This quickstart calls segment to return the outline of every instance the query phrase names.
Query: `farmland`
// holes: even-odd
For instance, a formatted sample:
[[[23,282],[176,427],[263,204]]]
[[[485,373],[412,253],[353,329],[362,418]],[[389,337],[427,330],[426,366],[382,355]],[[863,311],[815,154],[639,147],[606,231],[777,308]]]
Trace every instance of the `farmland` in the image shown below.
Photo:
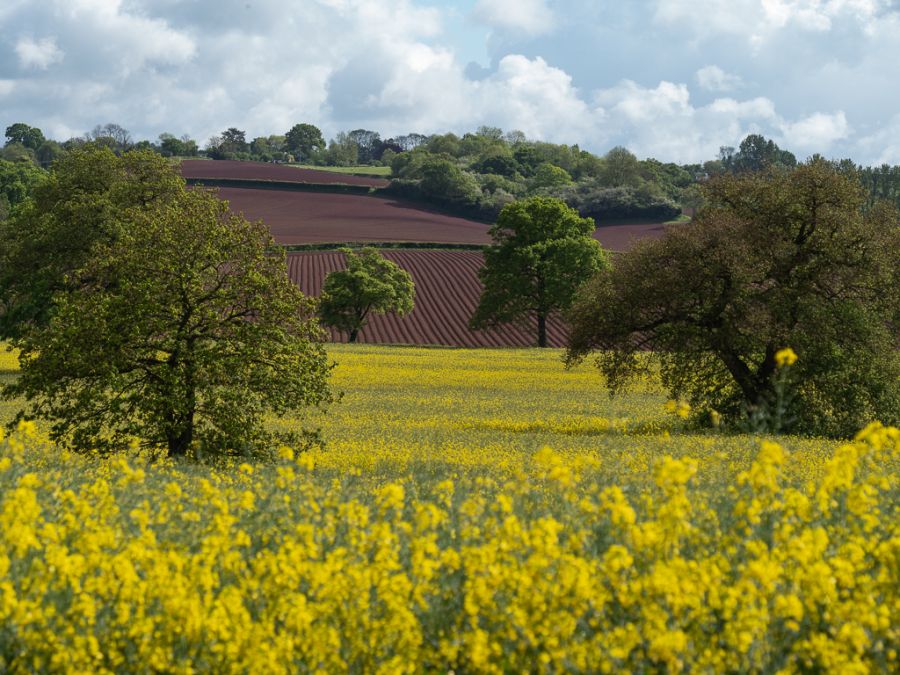
[[[263,181],[258,187],[218,187],[219,196],[250,220],[263,220],[277,243],[288,247],[312,244],[376,243],[446,244],[489,245],[488,224],[430,210],[418,203],[376,193],[367,195],[271,188],[267,181],[308,183],[326,188],[342,182],[354,185],[383,186],[387,181],[336,173],[254,162],[193,160],[181,163],[184,177],[252,181]],[[511,325],[484,331],[471,331],[467,324],[482,290],[476,274],[484,261],[479,252],[454,250],[439,251],[412,249],[386,252],[386,256],[411,273],[416,284],[416,308],[408,317],[375,316],[359,338],[364,342],[443,345],[467,347],[518,347],[534,345],[536,339],[531,328]],[[327,273],[342,268],[343,258],[338,252],[304,252],[290,255],[290,275],[306,294],[317,296]],[[598,226],[594,237],[609,250],[625,250],[640,238],[661,236],[665,227],[662,223],[618,222]],[[548,337],[551,346],[563,346],[566,333],[558,318],[551,319]],[[331,340],[347,339],[333,330],[329,332]]]
[[[277,243],[289,245],[329,242],[420,242],[485,244],[489,242],[488,225],[430,211],[404,201],[383,197],[272,190],[261,190],[229,187],[219,189],[220,197],[227,200],[234,211],[241,212],[250,220],[262,220],[269,228]]]
[[[360,342],[379,343],[432,344],[468,347],[531,346],[536,343],[536,328],[506,325],[493,330],[477,331],[469,329],[467,323],[478,302],[481,290],[477,274],[483,263],[482,253],[475,251],[410,249],[406,250],[384,250],[383,255],[411,273],[416,289],[416,306],[409,315],[402,318],[392,315],[374,315],[359,337]],[[291,253],[288,258],[289,274],[305,293],[314,296],[319,294],[325,277],[329,272],[343,268],[343,254],[333,251]],[[566,332],[560,321],[554,318],[548,324],[548,342],[554,346],[563,346]],[[346,340],[347,336],[331,330],[330,337],[334,341]]]
[[[382,178],[364,177],[330,171],[295,167],[270,163],[226,160],[211,161],[203,160],[183,160],[180,165],[182,177],[194,179],[248,179],[264,181],[280,181],[319,184],[337,184],[360,185],[372,187],[382,187],[387,185],[388,181]]]
[[[651,379],[627,397],[609,400],[591,367],[564,371],[557,351],[509,350],[469,351],[334,345],[335,380],[345,397],[328,416],[305,421],[322,424],[328,447],[297,455],[283,447],[275,464],[202,465],[151,461],[139,455],[109,460],[78,458],[46,446],[39,429],[27,424],[0,444],[0,668],[9,671],[121,672],[142,670],[239,672],[510,671],[546,670],[609,671],[895,671],[898,665],[897,518],[900,432],[873,427],[847,445],[787,438],[778,445],[755,438],[688,433],[663,407],[665,398]]]
[[[226,186],[219,189],[219,195],[250,220],[261,219],[266,223],[278,243],[289,245],[350,242],[415,242],[488,244],[487,224],[437,212],[415,202],[389,196],[341,194]],[[262,188],[267,181],[288,182],[326,186],[343,184],[376,188],[387,186],[387,180],[328,171],[257,162],[186,160],[181,163],[182,176],[191,179],[261,181]],[[641,238],[662,236],[664,229],[663,223],[634,220],[599,223],[594,237],[608,250],[624,250]]]

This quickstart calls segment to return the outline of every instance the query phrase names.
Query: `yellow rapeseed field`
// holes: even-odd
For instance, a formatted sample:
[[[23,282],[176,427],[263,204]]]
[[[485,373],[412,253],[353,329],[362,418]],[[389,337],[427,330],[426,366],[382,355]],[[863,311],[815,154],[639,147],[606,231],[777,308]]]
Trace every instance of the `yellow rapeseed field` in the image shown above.
[[[683,405],[671,404],[651,381],[624,398],[610,400],[590,366],[564,371],[559,352],[531,350],[476,351],[334,346],[334,384],[346,394],[328,414],[290,423],[321,424],[327,447],[299,454],[282,447],[276,463],[191,464],[153,461],[137,453],[107,461],[76,456],[49,445],[30,423],[0,441],[0,671],[77,673],[486,672],[898,672],[900,664],[900,431],[873,423],[849,443],[694,433],[682,429]],[[14,377],[14,366],[0,360],[0,379]]]

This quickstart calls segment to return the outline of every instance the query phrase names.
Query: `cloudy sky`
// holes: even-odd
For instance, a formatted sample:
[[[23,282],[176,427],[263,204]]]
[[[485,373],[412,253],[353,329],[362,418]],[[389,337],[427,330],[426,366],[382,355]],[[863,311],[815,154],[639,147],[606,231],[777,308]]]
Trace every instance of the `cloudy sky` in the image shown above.
[[[522,130],[531,138],[578,145],[601,154],[616,144],[665,161],[691,162],[713,158],[721,145],[736,145],[747,133],[760,132],[802,157],[817,152],[867,163],[900,162],[900,0],[0,0],[0,126],[24,120],[60,140],[83,133],[99,123],[117,122],[137,137],[155,139],[160,132],[187,133],[201,142],[230,125],[245,129],[249,137],[283,132],[298,121],[315,123],[328,135],[362,126],[387,135],[471,130],[482,124]]]

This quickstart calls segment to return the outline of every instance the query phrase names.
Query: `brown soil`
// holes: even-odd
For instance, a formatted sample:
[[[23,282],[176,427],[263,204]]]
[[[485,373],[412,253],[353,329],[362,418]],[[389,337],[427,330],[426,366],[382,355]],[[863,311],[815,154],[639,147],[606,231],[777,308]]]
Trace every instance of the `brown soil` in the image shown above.
[[[388,180],[371,177],[364,177],[319,170],[305,169],[270,163],[227,160],[183,160],[181,164],[182,177],[189,178],[263,180],[294,182],[317,184],[339,184],[360,185],[372,187],[384,187],[388,185]]]
[[[387,197],[237,188],[220,188],[219,195],[230,202],[232,208],[252,220],[261,219],[266,223],[278,243],[289,245],[316,243],[354,242],[416,242],[486,244],[490,242],[487,224],[430,211],[416,203]],[[637,239],[662,236],[664,226],[659,223],[629,223],[599,226],[594,235],[605,248],[616,251],[626,250]]]
[[[394,242],[398,241],[448,243],[489,243],[486,224],[424,210],[419,205],[391,198],[311,192],[301,192],[236,188],[220,188],[219,196],[227,200],[234,211],[241,212],[250,220],[261,219],[269,228],[278,243],[287,245],[311,243],[354,242]]]
[[[357,338],[361,343],[431,344],[464,347],[526,347],[536,345],[536,321],[526,327],[511,325],[488,331],[473,331],[466,325],[478,302],[482,288],[477,273],[484,261],[481,253],[473,251],[408,249],[383,251],[385,257],[395,262],[412,275],[416,290],[414,310],[404,318],[389,315],[373,316]],[[325,276],[330,272],[344,267],[344,256],[336,251],[295,253],[288,256],[289,274],[306,294],[315,296],[320,293]],[[566,338],[564,326],[559,320],[553,319],[548,322],[548,343],[555,347],[564,346]],[[332,341],[346,341],[347,335],[330,331]]]

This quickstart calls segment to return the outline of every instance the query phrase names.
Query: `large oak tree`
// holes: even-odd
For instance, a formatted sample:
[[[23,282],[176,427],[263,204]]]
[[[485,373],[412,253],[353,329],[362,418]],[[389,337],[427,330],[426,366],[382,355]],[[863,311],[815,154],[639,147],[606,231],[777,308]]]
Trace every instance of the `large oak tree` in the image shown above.
[[[660,364],[663,382],[674,396],[687,398],[696,409],[716,411],[735,423],[750,412],[761,413],[775,401],[777,351],[791,346],[800,358],[793,368],[794,394],[788,416],[796,421],[796,431],[845,436],[876,417],[890,423],[900,419],[900,290],[897,283],[900,266],[900,233],[897,212],[885,206],[864,210],[866,196],[858,183],[839,174],[830,163],[815,159],[793,170],[775,170],[716,178],[704,188],[706,204],[692,224],[671,229],[659,240],[645,241],[618,257],[612,269],[603,271],[588,284],[569,314],[572,328],[568,357],[573,362],[593,352],[613,391],[621,389],[631,377],[650,368],[654,359]]]
[[[18,416],[49,420],[51,437],[76,450],[106,452],[127,447],[134,439],[178,457],[190,452],[250,454],[270,448],[277,439],[263,422],[263,414],[295,414],[307,406],[328,403],[327,362],[312,302],[288,279],[284,251],[274,248],[266,227],[234,214],[211,192],[187,189],[174,170],[137,183],[112,179],[140,158],[96,156],[99,186],[114,185],[111,192],[139,190],[147,199],[113,197],[107,189],[77,192],[84,184],[65,173],[85,168],[79,163],[57,171],[55,188],[68,206],[58,216],[46,215],[61,240],[38,239],[28,259],[39,266],[44,248],[57,253],[45,259],[51,270],[33,269],[31,279],[54,281],[46,290],[50,306],[21,327],[11,344],[20,350],[20,379],[3,389],[4,398],[25,397],[28,407]],[[66,266],[62,283],[57,258],[63,255],[68,235],[78,256]]]

